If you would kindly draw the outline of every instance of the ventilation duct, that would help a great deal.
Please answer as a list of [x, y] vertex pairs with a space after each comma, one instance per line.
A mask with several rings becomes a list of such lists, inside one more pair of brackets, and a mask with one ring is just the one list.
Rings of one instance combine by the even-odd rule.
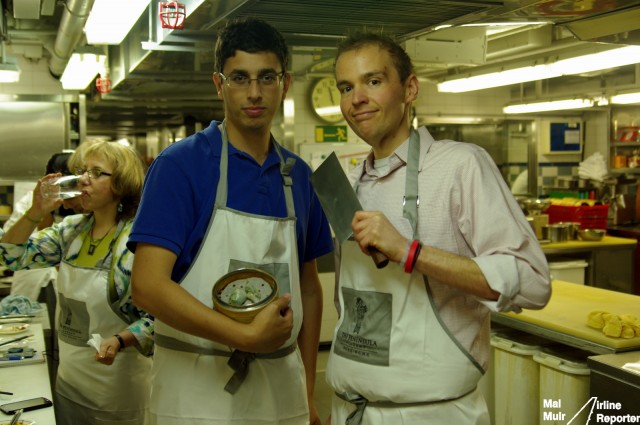
[[59, 77], [63, 72], [74, 50], [83, 36], [83, 29], [90, 12], [93, 6], [94, 0], [68, 0], [63, 14], [57, 34], [49, 65], [49, 69], [52, 75]]

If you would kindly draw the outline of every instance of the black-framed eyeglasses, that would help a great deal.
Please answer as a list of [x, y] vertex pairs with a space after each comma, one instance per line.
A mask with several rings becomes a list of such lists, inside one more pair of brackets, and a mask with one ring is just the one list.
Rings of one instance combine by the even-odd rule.
[[112, 176], [112, 173], [109, 173], [102, 170], [98, 168], [85, 169], [81, 168], [76, 168], [75, 171], [75, 175], [80, 176], [85, 175], [83, 174], [87, 173], [89, 178], [92, 179], [97, 179], [102, 176]]
[[226, 77], [222, 72], [218, 73], [230, 88], [246, 88], [250, 86], [251, 82], [255, 80], [262, 87], [277, 87], [283, 79], [285, 73], [284, 71], [280, 73], [268, 72], [263, 74], [255, 78], [250, 78], [246, 74], [238, 73], [233, 73]]

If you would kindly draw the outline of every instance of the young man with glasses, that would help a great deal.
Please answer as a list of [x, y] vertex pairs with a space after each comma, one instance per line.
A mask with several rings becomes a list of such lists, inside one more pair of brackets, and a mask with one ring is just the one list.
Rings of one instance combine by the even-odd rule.
[[[156, 317], [156, 325], [151, 419], [156, 425], [183, 424], [186, 418], [192, 424], [320, 424], [313, 400], [316, 361], [322, 306], [321, 289], [314, 259], [333, 250], [328, 224], [309, 181], [311, 170], [301, 159], [278, 144], [271, 135], [272, 121], [289, 88], [291, 77], [287, 70], [288, 50], [283, 38], [273, 27], [258, 19], [230, 22], [218, 36], [213, 81], [219, 97], [224, 101], [225, 120], [166, 148], [153, 162], [147, 176], [140, 208], [128, 246], [136, 252], [133, 295], [136, 303]], [[279, 297], [248, 324], [237, 322], [212, 309], [212, 289], [216, 281], [227, 273], [242, 268], [258, 268], [277, 278]]]

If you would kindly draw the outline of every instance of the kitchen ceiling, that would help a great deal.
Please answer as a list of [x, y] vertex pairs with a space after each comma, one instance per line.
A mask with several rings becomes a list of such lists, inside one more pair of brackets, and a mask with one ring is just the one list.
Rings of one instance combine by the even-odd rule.
[[[312, 55], [313, 65], [298, 69], [295, 62], [292, 69], [295, 78], [308, 78], [330, 72], [336, 43], [349, 32], [364, 29], [381, 29], [410, 46], [422, 46], [421, 54], [414, 56], [421, 79], [431, 81], [475, 67], [572, 47], [579, 43], [596, 42], [640, 44], [640, 1], [610, 0], [504, 0], [445, 0], [441, 1], [407, 0], [185, 0], [187, 15], [183, 30], [160, 29], [157, 1], [153, 1], [121, 45], [109, 47], [109, 71], [114, 84], [110, 93], [101, 95], [92, 84], [86, 91], [87, 134], [119, 137], [169, 127], [221, 118], [222, 106], [216, 95], [211, 79], [213, 70], [213, 48], [217, 32], [226, 19], [240, 17], [259, 17], [271, 23], [284, 34], [294, 55]], [[78, 1], [32, 0], [0, 0], [3, 4], [4, 17], [0, 34], [7, 44], [22, 52], [39, 43], [48, 57], [59, 34], [77, 30], [62, 19]], [[526, 30], [512, 30], [497, 36], [486, 36], [484, 28], [459, 26], [495, 22], [526, 22], [552, 23], [554, 25], [532, 26]], [[86, 44], [80, 32], [77, 43], [68, 50]], [[452, 28], [436, 31], [436, 27], [448, 23]]]

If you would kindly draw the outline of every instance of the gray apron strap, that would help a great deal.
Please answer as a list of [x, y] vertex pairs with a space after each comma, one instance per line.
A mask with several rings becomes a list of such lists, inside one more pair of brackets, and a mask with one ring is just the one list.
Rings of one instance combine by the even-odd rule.
[[419, 133], [412, 127], [409, 142], [406, 173], [405, 192], [403, 200], [403, 216], [408, 220], [412, 227], [414, 240], [417, 237], [417, 218], [418, 216], [417, 209], [419, 205], [418, 186], [418, 176], [420, 156], [420, 144]]
[[274, 145], [280, 157], [281, 161], [281, 165], [280, 170], [283, 181], [283, 186], [286, 204], [288, 218], [295, 218], [295, 210], [293, 201], [292, 186], [293, 182], [290, 174], [295, 164], [296, 159], [291, 157], [284, 161], [279, 148], [277, 144], [274, 139]]
[[406, 403], [397, 403], [390, 401], [382, 401], [372, 402], [360, 395], [350, 394], [346, 394], [335, 392], [336, 396], [356, 406], [356, 410], [351, 413], [345, 420], [345, 425], [361, 425], [365, 407], [386, 408], [413, 407], [448, 402], [459, 399], [468, 395], [475, 391], [477, 387], [474, 387], [473, 389], [458, 397], [444, 400]]
[[227, 194], [228, 186], [227, 181], [228, 159], [228, 139], [226, 129], [226, 122], [223, 120], [221, 127], [221, 137], [222, 141], [220, 165], [219, 170], [220, 173], [218, 185], [216, 191], [216, 195], [214, 209], [217, 207], [225, 207], [227, 203]]
[[[291, 172], [297, 159], [290, 157], [285, 162], [280, 146], [272, 135], [270, 141], [273, 145], [276, 152], [280, 159], [280, 170], [283, 182], [283, 187], [287, 212], [287, 218], [295, 218], [295, 211], [292, 190], [292, 183]], [[227, 203], [228, 186], [227, 182], [228, 178], [227, 174], [228, 170], [228, 139], [226, 129], [226, 120], [222, 122], [221, 129], [222, 143], [219, 180], [217, 188], [215, 204], [216, 207], [225, 207]]]
[[[413, 230], [413, 237], [417, 239], [417, 218], [418, 216], [417, 209], [419, 205], [418, 186], [418, 176], [420, 156], [420, 139], [419, 134], [416, 129], [411, 128], [408, 150], [406, 171], [405, 190], [405, 194], [403, 197], [403, 215], [409, 222]], [[354, 184], [354, 189], [357, 194], [359, 177]], [[364, 174], [364, 165], [362, 171]]]
[[234, 394], [238, 389], [245, 379], [248, 373], [250, 363], [256, 359], [274, 359], [284, 357], [294, 352], [297, 346], [294, 344], [270, 353], [250, 353], [239, 350], [228, 351], [211, 348], [202, 347], [192, 344], [164, 335], [156, 333], [154, 337], [155, 344], [168, 349], [185, 352], [207, 355], [213, 355], [229, 357], [228, 364], [235, 372], [225, 385], [225, 391]]

